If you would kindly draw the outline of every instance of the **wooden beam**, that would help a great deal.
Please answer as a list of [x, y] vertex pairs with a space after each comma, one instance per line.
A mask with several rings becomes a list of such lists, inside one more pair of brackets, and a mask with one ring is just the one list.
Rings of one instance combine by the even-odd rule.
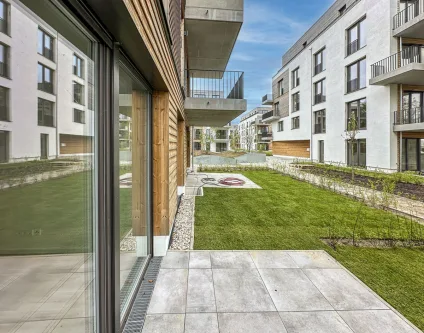
[[147, 236], [147, 214], [146, 210], [147, 190], [147, 181], [147, 151], [146, 146], [147, 124], [147, 111], [146, 94], [138, 91], [133, 91], [132, 98], [132, 147], [132, 222], [133, 236]]
[[169, 235], [170, 226], [169, 223], [169, 93], [165, 92], [154, 92], [153, 95], [153, 225], [154, 223], [153, 231], [154, 235]]

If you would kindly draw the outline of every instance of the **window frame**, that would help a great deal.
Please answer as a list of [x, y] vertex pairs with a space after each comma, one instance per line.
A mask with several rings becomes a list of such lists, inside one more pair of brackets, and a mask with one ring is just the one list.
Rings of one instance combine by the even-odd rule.
[[3, 57], [5, 61], [4, 62], [0, 62], [1, 65], [0, 66], [3, 66], [0, 71], [0, 77], [4, 77], [5, 78], [10, 79], [10, 71], [9, 67], [10, 63], [10, 46], [4, 43], [0, 42], [0, 46], [3, 47]]
[[278, 93], [280, 97], [281, 96], [284, 94], [284, 78], [282, 78], [282, 79], [278, 81], [277, 85], [278, 89]]
[[[314, 134], [325, 134], [326, 132], [326, 109], [322, 109], [314, 112]], [[319, 131], [317, 131], [317, 126], [321, 127]], [[320, 120], [322, 121], [317, 121]]]
[[[350, 146], [351, 142], [348, 140], [346, 140], [346, 165], [348, 166], [352, 166], [356, 167], [365, 168], [367, 167], [367, 139], [363, 138], [359, 138], [361, 139], [357, 139], [352, 143], [357, 146], [356, 147], [356, 155], [352, 156], [351, 156], [350, 151]], [[364, 144], [365, 148], [365, 162], [364, 164], [360, 164], [360, 156], [361, 152], [360, 151]], [[356, 163], [352, 164], [351, 157], [356, 162]]]
[[[73, 81], [73, 103], [75, 103], [84, 106], [85, 104], [85, 86], [76, 81]], [[77, 85], [82, 87], [81, 92], [81, 103], [77, 101], [76, 102], [75, 93], [76, 93], [75, 89], [76, 85]]]
[[[319, 74], [323, 72], [325, 69], [325, 52], [326, 48], [324, 47], [314, 54], [314, 76]], [[319, 64], [317, 61], [318, 56], [321, 56], [321, 61]], [[323, 65], [319, 68], [318, 67], [319, 65]], [[317, 68], [321, 70], [317, 71]]]
[[3, 13], [4, 17], [3, 20], [0, 16], [0, 21], [3, 21], [1, 27], [4, 27], [4, 29], [1, 29], [0, 27], [0, 32], [6, 34], [4, 35], [10, 36], [10, 16], [9, 12], [10, 4], [7, 2], [3, 0], [0, 0], [0, 3], [2, 3], [4, 7], [3, 6], [4, 10]]
[[284, 120], [280, 120], [279, 122], [278, 120], [277, 127], [277, 132], [283, 132], [284, 130]]
[[[363, 48], [367, 46], [366, 40], [364, 41], [364, 45], [361, 45], [362, 34], [361, 33], [361, 24], [365, 24], [366, 16], [363, 16], [353, 24], [346, 29], [346, 57], [347, 57], [357, 52]], [[351, 40], [350, 33], [353, 29], [356, 29], [357, 37], [357, 39], [353, 40]], [[350, 46], [351, 44], [357, 41], [358, 42], [355, 50], [353, 52]], [[366, 38], [366, 32], [365, 34], [365, 40]]]
[[297, 129], [301, 128], [300, 127], [300, 116], [295, 116], [297, 117], [292, 117], [291, 120], [291, 126], [292, 124], [291, 128], [292, 130]]
[[292, 80], [292, 90], [300, 85], [300, 81], [299, 72], [300, 67], [297, 67], [297, 68], [293, 70], [291, 74]]
[[[73, 75], [74, 75], [81, 79], [84, 79], [84, 59], [83, 59], [75, 53], [73, 53], [73, 66], [72, 64], [73, 70]], [[81, 75], [79, 75], [77, 74], [78, 64], [78, 60], [79, 60]], [[74, 64], [75, 59], [76, 59], [76, 63], [77, 65]]]
[[[42, 52], [40, 53], [38, 47], [37, 49], [37, 53], [48, 59], [53, 62], [54, 62], [54, 48], [55, 38], [47, 32], [46, 31], [46, 30], [39, 26], [38, 27], [38, 32], [41, 32], [42, 34], [42, 44], [41, 49], [42, 47]], [[47, 36], [50, 38], [51, 42], [51, 57], [48, 56], [48, 52], [45, 51], [49, 49], [45, 47], [46, 41], [46, 36]], [[38, 37], [37, 35], [37, 42], [39, 42]]]
[[[292, 94], [292, 113], [301, 111], [300, 110], [300, 92], [295, 92], [297, 93]], [[297, 101], [295, 101], [295, 97], [297, 97]]]
[[[367, 66], [366, 61], [366, 57], [363, 57], [351, 63], [346, 66], [346, 94], [352, 93], [359, 90], [367, 88], [366, 79], [366, 72]], [[356, 65], [357, 66], [356, 70], [356, 74], [357, 76], [356, 80], [358, 80], [358, 85], [357, 89], [352, 90], [350, 86], [350, 82], [354, 81], [356, 79], [350, 80], [349, 81], [351, 73], [350, 68]], [[364, 60], [365, 66], [365, 72], [364, 85], [365, 86], [361, 87], [362, 76], [361, 78], [361, 64]]]
[[[76, 108], [73, 108], [73, 121], [74, 123], [85, 124], [86, 122], [86, 118], [85, 116], [86, 112], [87, 111]], [[79, 120], [77, 119], [76, 114], [78, 114], [79, 112]], [[81, 116], [82, 114], [82, 118]]]
[[[37, 124], [38, 126], [51, 127], [56, 127], [55, 124], [56, 119], [55, 118], [55, 109], [54, 111], [55, 104], [54, 102], [38, 97], [37, 104], [37, 109], [38, 113]], [[43, 108], [42, 119], [40, 122], [40, 101], [45, 104], [49, 104], [51, 105], [52, 119], [52, 124], [47, 124], [46, 125], [44, 109], [45, 111], [45, 105], [43, 105]]]
[[[353, 100], [346, 103], [346, 123], [345, 121], [346, 127], [346, 131], [348, 130], [350, 117], [352, 111], [351, 110], [351, 105], [354, 103], [358, 103], [357, 108], [356, 116], [358, 128], [357, 126], [356, 130], [366, 130], [367, 128], [367, 99], [368, 98], [364, 97], [362, 98]], [[365, 101], [366, 108], [365, 111], [365, 127], [361, 127], [361, 119], [362, 121], [360, 105], [361, 107], [361, 101]]]
[[0, 121], [4, 121], [9, 122], [10, 120], [10, 88], [2, 86], [0, 86], [0, 95], [4, 92], [4, 106], [0, 105]]
[[[314, 83], [314, 105], [326, 102], [326, 87], [325, 82], [326, 78], [324, 78]], [[317, 94], [317, 89], [320, 85], [321, 93], [319, 94]], [[320, 98], [317, 97], [320, 96]]]
[[[38, 71], [41, 65], [42, 71], [42, 82], [40, 83], [39, 81], [37, 87], [39, 91], [42, 91], [50, 94], [54, 94], [54, 70], [47, 66], [39, 62], [37, 67]], [[51, 82], [46, 81], [45, 78], [46, 70], [50, 70], [50, 74]], [[44, 88], [47, 84], [48, 87], [48, 84], [51, 84], [51, 91], [49, 90], [44, 89]], [[39, 79], [38, 74], [39, 74], [37, 71], [37, 79]], [[41, 84], [41, 88], [40, 87]]]

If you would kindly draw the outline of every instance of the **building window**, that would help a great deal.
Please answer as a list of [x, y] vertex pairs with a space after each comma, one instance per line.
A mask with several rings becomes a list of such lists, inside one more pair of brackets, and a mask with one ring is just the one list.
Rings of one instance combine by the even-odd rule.
[[73, 116], [73, 121], [76, 123], [85, 124], [85, 111], [77, 109], [74, 109]]
[[53, 70], [39, 63], [38, 66], [38, 90], [53, 94]]
[[9, 121], [9, 89], [4, 87], [1, 87], [0, 85], [0, 121]]
[[292, 88], [297, 88], [295, 87], [299, 86], [300, 82], [299, 73], [299, 68], [295, 69], [292, 73]]
[[314, 70], [314, 74], [316, 75], [324, 71], [325, 67], [325, 61], [324, 63], [325, 57], [325, 49], [322, 49], [322, 50], [315, 54], [314, 57], [314, 61], [315, 65]]
[[84, 105], [84, 86], [74, 81], [73, 84], [73, 90], [74, 102], [81, 105]]
[[73, 57], [73, 74], [81, 78], [83, 78], [83, 61], [81, 58], [74, 54]]
[[38, 33], [38, 53], [49, 59], [53, 61], [53, 37], [46, 33], [46, 32], [39, 28]]
[[365, 19], [363, 19], [347, 30], [347, 55], [350, 55], [356, 52], [360, 49], [366, 45]]
[[278, 132], [280, 132], [284, 131], [284, 121], [279, 121], [278, 124]]
[[284, 81], [283, 79], [279, 81], [278, 82], [278, 90], [279, 96], [283, 95], [284, 93], [284, 89], [283, 85]]
[[366, 139], [358, 139], [353, 142], [347, 141], [347, 164], [350, 166], [355, 166], [366, 167]]
[[9, 76], [9, 46], [8, 46], [4, 44], [0, 43], [0, 76], [8, 78]]
[[366, 98], [350, 102], [347, 105], [347, 115], [346, 130], [365, 130], [367, 126], [367, 109]]
[[300, 94], [298, 93], [292, 95], [292, 112], [296, 112], [300, 110]]
[[223, 152], [227, 151], [227, 144], [225, 143], [216, 143], [216, 152]]
[[321, 110], [314, 113], [315, 127], [315, 134], [324, 133], [326, 132], [326, 112], [325, 110]]
[[319, 81], [314, 84], [314, 104], [324, 103], [326, 100], [325, 79]]
[[0, 0], [0, 32], [4, 33], [4, 34], [8, 35], [9, 31], [8, 12], [9, 4], [4, 1]]
[[7, 163], [9, 160], [9, 132], [5, 131], [0, 131], [0, 163]]
[[45, 126], [54, 127], [54, 103], [50, 101], [39, 98], [38, 99], [38, 125], [41, 126]]
[[199, 142], [194, 142], [194, 150], [199, 151], [201, 150], [201, 143]]
[[216, 133], [216, 139], [227, 139], [227, 131], [225, 130], [217, 130]]
[[300, 117], [298, 116], [293, 118], [292, 119], [292, 129], [296, 129], [300, 128]]
[[363, 59], [356, 62], [351, 65], [347, 66], [347, 92], [349, 93], [366, 87], [366, 59]]

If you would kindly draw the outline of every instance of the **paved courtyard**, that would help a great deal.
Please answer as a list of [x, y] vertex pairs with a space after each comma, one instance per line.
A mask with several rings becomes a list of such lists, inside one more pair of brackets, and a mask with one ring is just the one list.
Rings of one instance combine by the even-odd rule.
[[324, 251], [193, 251], [191, 252], [169, 252], [163, 260], [149, 307], [144, 327], [143, 333], [273, 333], [413, 333], [420, 332], [378, 296]]

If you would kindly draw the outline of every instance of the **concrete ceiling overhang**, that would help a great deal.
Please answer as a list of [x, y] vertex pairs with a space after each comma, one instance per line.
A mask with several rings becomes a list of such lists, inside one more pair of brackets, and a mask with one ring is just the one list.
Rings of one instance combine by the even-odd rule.
[[405, 66], [396, 69], [387, 73], [378, 76], [370, 80], [370, 85], [383, 85], [394, 84], [417, 85], [424, 85], [424, 64], [418, 63], [412, 63]]
[[185, 19], [185, 28], [187, 32], [187, 43], [189, 62], [189, 69], [210, 70], [225, 71], [243, 22], [243, 0], [230, 0], [226, 1], [218, 0], [187, 0], [186, 4]]
[[185, 110], [189, 127], [190, 126], [202, 126], [219, 127], [224, 126], [246, 111], [247, 107], [247, 101], [244, 99], [232, 99], [188, 98], [185, 101]]

